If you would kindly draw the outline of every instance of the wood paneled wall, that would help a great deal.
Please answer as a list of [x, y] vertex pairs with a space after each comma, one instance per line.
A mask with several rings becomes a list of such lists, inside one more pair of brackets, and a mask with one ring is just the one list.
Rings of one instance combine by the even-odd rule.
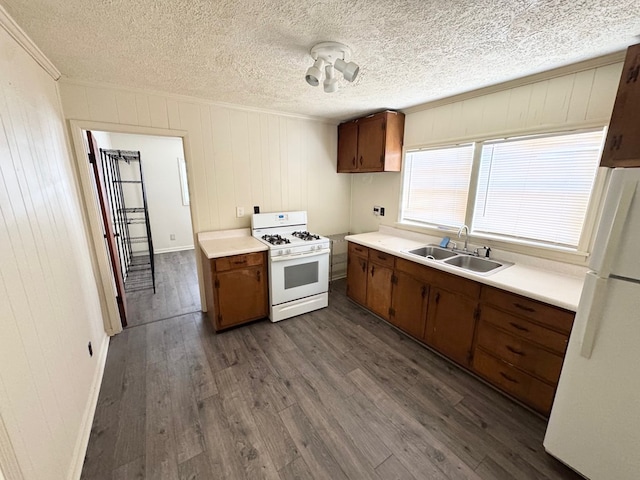
[[[56, 83], [4, 29], [0, 28], [0, 213], [0, 413], [8, 434], [0, 436], [1, 451], [9, 442], [24, 478], [30, 480], [72, 478], [79, 475], [107, 350], [108, 338], [104, 331], [102, 312], [70, 156], [68, 151]], [[93, 345], [93, 357], [88, 352], [88, 342]], [[6, 474], [16, 475], [15, 469]]]
[[[474, 140], [540, 132], [568, 130], [577, 128], [608, 125], [623, 64], [620, 62], [552, 78], [469, 98], [415, 111], [406, 115], [404, 144], [405, 150], [424, 146], [445, 145]], [[356, 233], [377, 230], [380, 224], [393, 225], [397, 221], [401, 198], [401, 174], [374, 174], [361, 177], [354, 175], [352, 181], [351, 223], [350, 231]], [[375, 217], [372, 213], [373, 204], [384, 206], [386, 210], [385, 217]]]
[[[61, 93], [65, 115], [68, 119], [108, 122], [122, 132], [129, 125], [185, 131], [189, 154], [186, 159], [189, 179], [194, 228], [195, 232], [248, 227], [254, 204], [260, 206], [262, 212], [285, 210], [308, 210], [310, 229], [326, 235], [347, 231], [349, 224], [350, 181], [348, 176], [336, 174], [337, 125], [306, 118], [268, 113], [220, 105], [196, 99], [158, 95], [122, 89], [62, 81]], [[245, 218], [235, 218], [237, 206], [245, 208]]]

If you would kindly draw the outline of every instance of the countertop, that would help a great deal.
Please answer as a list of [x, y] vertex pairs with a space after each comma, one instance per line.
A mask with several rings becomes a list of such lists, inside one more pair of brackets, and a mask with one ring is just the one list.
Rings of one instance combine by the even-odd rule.
[[576, 277], [526, 265], [515, 264], [488, 276], [479, 275], [472, 272], [459, 269], [440, 262], [405, 253], [403, 251], [420, 247], [432, 242], [405, 238], [381, 232], [366, 233], [346, 236], [345, 240], [382, 251], [414, 262], [422, 264], [488, 285], [537, 300], [575, 312], [578, 305], [584, 281], [584, 277]]
[[226, 230], [217, 231], [203, 232], [198, 233], [198, 243], [203, 253], [210, 259], [269, 250], [268, 246], [251, 236], [250, 228]]

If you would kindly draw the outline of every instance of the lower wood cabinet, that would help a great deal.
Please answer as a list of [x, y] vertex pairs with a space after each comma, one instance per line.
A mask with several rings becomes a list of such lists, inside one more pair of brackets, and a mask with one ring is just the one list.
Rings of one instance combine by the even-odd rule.
[[544, 415], [549, 415], [575, 313], [495, 288], [414, 262], [350, 242], [347, 275], [347, 294], [354, 300], [410, 335], [464, 367], [471, 370], [498, 388]]
[[368, 263], [367, 290], [366, 295], [366, 306], [372, 311], [384, 319], [389, 320], [392, 295], [392, 280], [395, 263], [395, 257], [391, 255], [369, 248]]
[[429, 301], [429, 285], [422, 281], [408, 274], [397, 270], [394, 280], [392, 299], [392, 306], [390, 312], [390, 322], [402, 330], [417, 338], [423, 338]]
[[366, 305], [367, 293], [368, 263], [368, 248], [350, 242], [348, 248], [347, 273], [347, 295], [356, 302], [362, 305]]
[[472, 369], [481, 376], [521, 401], [543, 414], [548, 415], [551, 409], [574, 317], [574, 313], [520, 296], [489, 287], [483, 287], [480, 308], [480, 320], [478, 324]]
[[213, 259], [209, 259], [203, 254], [202, 258], [208, 314], [216, 331], [268, 316], [268, 283], [266, 269], [266, 252], [258, 252]]

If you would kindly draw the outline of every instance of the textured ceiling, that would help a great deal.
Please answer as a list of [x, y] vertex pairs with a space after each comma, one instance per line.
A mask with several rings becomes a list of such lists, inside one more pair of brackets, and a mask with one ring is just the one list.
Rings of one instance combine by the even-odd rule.
[[[640, 41], [640, 0], [275, 0], [0, 0], [16, 21], [67, 78], [99, 82], [193, 96], [223, 102], [336, 119], [344, 119], [383, 108], [400, 109], [616, 51]], [[359, 77], [351, 85], [342, 79], [339, 92], [327, 95], [321, 87], [311, 88], [304, 80], [304, 72], [313, 62], [308, 52], [315, 43], [330, 40], [344, 43], [352, 47], [352, 59], [361, 66]]]

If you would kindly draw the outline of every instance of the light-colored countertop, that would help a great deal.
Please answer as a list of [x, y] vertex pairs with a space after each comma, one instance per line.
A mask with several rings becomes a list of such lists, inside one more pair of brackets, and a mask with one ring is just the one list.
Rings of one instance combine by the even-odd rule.
[[239, 229], [216, 231], [198, 233], [198, 243], [203, 253], [210, 259], [269, 250], [267, 245], [251, 236], [250, 228]]
[[462, 270], [437, 261], [419, 257], [402, 252], [420, 247], [433, 242], [421, 241], [414, 235], [409, 239], [383, 232], [372, 232], [346, 236], [346, 240], [444, 271], [488, 285], [521, 295], [572, 311], [576, 311], [581, 294], [584, 278], [558, 273], [544, 269], [516, 263], [512, 266], [487, 276], [477, 275], [470, 271]]

